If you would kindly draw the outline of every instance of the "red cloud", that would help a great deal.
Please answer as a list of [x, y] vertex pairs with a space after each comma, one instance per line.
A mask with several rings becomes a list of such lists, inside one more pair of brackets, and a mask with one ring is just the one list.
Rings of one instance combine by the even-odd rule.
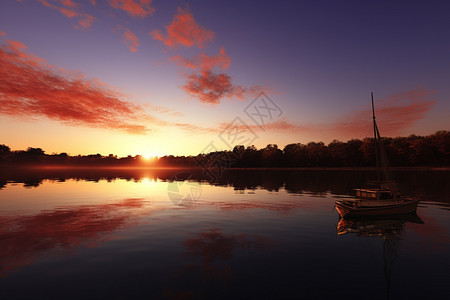
[[[430, 99], [436, 91], [428, 91], [420, 88], [414, 90], [389, 96], [385, 98], [375, 102], [375, 109], [378, 126], [381, 134], [385, 136], [390, 136], [400, 134], [402, 130], [408, 128], [416, 122], [424, 117], [427, 112], [433, 107], [436, 101]], [[330, 126], [330, 130], [334, 130], [344, 135], [352, 137], [359, 136], [366, 136], [370, 130], [372, 125], [370, 121], [372, 116], [371, 109], [356, 111], [345, 117], [342, 121], [338, 121]], [[367, 102], [369, 107], [370, 102]]]
[[[254, 131], [270, 130], [281, 131], [297, 131], [310, 130], [311, 128], [307, 126], [295, 124], [290, 122], [283, 118], [275, 121], [266, 123], [262, 128], [260, 125], [251, 124], [247, 124], [249, 125], [244, 124], [233, 126], [236, 130], [243, 131], [247, 130], [248, 128]], [[229, 123], [221, 123], [219, 127], [221, 131], [225, 130], [229, 125]]]
[[194, 97], [199, 99], [202, 103], [216, 104], [220, 103], [220, 99], [237, 97], [239, 99], [243, 99], [245, 94], [249, 93], [253, 94], [262, 89], [259, 87], [255, 87], [247, 88], [240, 85], [236, 86], [232, 84], [230, 76], [224, 73], [217, 73], [213, 71], [213, 67], [223, 70], [227, 70], [231, 62], [231, 58], [225, 53], [225, 49], [222, 47], [218, 55], [211, 57], [205, 54], [202, 54], [193, 60], [190, 60], [179, 55], [172, 57], [171, 60], [176, 62], [177, 64], [191, 69], [198, 70], [186, 75], [187, 83], [182, 87], [187, 93]]
[[228, 69], [228, 68], [231, 63], [231, 59], [225, 52], [224, 46], [219, 50], [219, 54], [213, 57], [203, 54], [197, 57], [193, 60], [188, 59], [184, 58], [179, 55], [172, 57], [171, 60], [184, 67], [194, 69], [199, 69], [202, 71], [206, 71], [210, 70], [215, 67], [219, 67], [219, 68], [224, 70]]
[[[436, 101], [430, 99], [435, 92], [433, 91], [427, 91], [419, 88], [414, 90], [389, 96], [384, 99], [375, 102], [376, 116], [382, 136], [393, 136], [408, 128], [421, 119], [425, 117], [425, 115], [434, 105]], [[345, 138], [367, 137], [372, 131], [372, 114], [371, 110], [352, 111], [351, 115], [340, 118], [338, 121], [325, 124], [299, 124], [291, 122], [283, 118], [272, 121], [267, 120], [263, 127], [253, 124], [249, 124], [233, 125], [236, 131], [244, 132], [249, 129], [255, 132], [264, 131], [292, 132], [303, 133], [318, 136], [329, 136]], [[228, 123], [221, 123], [215, 128], [204, 128], [190, 124], [177, 123], [176, 126], [190, 133], [206, 132], [217, 133], [223, 132], [230, 124]]]
[[178, 7], [178, 12], [173, 18], [172, 22], [166, 27], [167, 35], [165, 35], [159, 30], [154, 30], [150, 33], [153, 38], [161, 41], [170, 48], [180, 45], [190, 47], [194, 45], [200, 48], [204, 46], [208, 42], [213, 41], [215, 33], [206, 29], [198, 24], [189, 10]]
[[134, 17], [136, 16], [144, 18], [154, 13], [155, 9], [149, 5], [153, 2], [150, 0], [110, 0], [109, 2], [112, 7], [116, 9], [121, 9], [128, 13], [130, 15]]
[[[227, 70], [231, 62], [230, 57], [226, 55], [224, 47], [222, 47], [218, 55], [211, 57], [204, 53], [192, 60], [177, 55], [170, 59], [183, 67], [196, 70], [186, 75], [187, 82], [182, 88], [190, 95], [199, 99], [202, 103], [217, 104], [224, 98], [234, 98], [243, 99], [245, 94], [255, 94], [263, 88], [256, 86], [248, 88], [238, 85], [233, 85], [231, 76], [222, 72], [214, 72], [214, 67], [223, 70]], [[196, 22], [192, 14], [189, 10], [178, 7], [178, 11], [170, 24], [166, 26], [167, 34], [166, 36], [159, 30], [154, 30], [150, 33], [154, 39], [161, 41], [170, 48], [180, 45], [190, 47], [194, 45], [200, 48], [204, 46], [208, 42], [213, 40], [215, 33], [207, 30]]]
[[193, 73], [187, 76], [188, 82], [182, 87], [186, 92], [192, 96], [198, 98], [202, 103], [216, 104], [220, 103], [220, 99], [224, 97], [230, 97], [233, 95], [234, 91], [230, 76], [224, 73], [216, 74], [210, 71], [206, 71], [199, 74]]
[[137, 52], [137, 46], [138, 48], [140, 44], [138, 39], [136, 36], [130, 29], [126, 28], [122, 36], [122, 37], [121, 41], [128, 47], [131, 52]]
[[219, 128], [203, 127], [192, 124], [186, 123], [173, 123], [174, 126], [180, 128], [186, 132], [190, 134], [195, 134], [214, 133], [220, 133], [222, 130], [217, 129]]
[[74, 25], [75, 28], [80, 29], [86, 29], [92, 26], [96, 18], [88, 14], [82, 13], [75, 10], [80, 5], [72, 0], [60, 0], [61, 6], [55, 5], [48, 2], [48, 0], [37, 0], [44, 5], [51, 8], [55, 9], [59, 11], [67, 17], [70, 18], [78, 18], [78, 25]]
[[76, 8], [80, 5], [79, 4], [71, 0], [61, 0], [61, 2], [60, 0], [61, 4], [67, 7], [71, 7]]
[[134, 134], [145, 134], [149, 129], [145, 126], [135, 122], [152, 122], [156, 125], [163, 122], [145, 114], [141, 107], [120, 99], [120, 95], [105, 84], [97, 80], [86, 80], [84, 74], [76, 74], [46, 64], [44, 59], [21, 51], [27, 47], [18, 41], [7, 41], [7, 45], [0, 46], [0, 114], [25, 118], [44, 117], [70, 125], [80, 125], [92, 127], [121, 130]]
[[7, 35], [6, 32], [2, 31], [0, 31], [0, 36], [6, 36]]
[[153, 111], [156, 112], [170, 115], [176, 117], [180, 117], [184, 115], [180, 112], [166, 107], [156, 105], [152, 105], [152, 104], [147, 103], [143, 105], [149, 108]]
[[[419, 88], [414, 90], [389, 96], [385, 98], [375, 102], [376, 117], [379, 129], [382, 136], [392, 136], [400, 134], [402, 131], [410, 127], [419, 120], [425, 117], [425, 115], [434, 105], [437, 102], [431, 98], [435, 91], [429, 91]], [[248, 124], [249, 128], [254, 131], [268, 130], [307, 133], [313, 135], [320, 136], [327, 132], [327, 136], [339, 136], [347, 138], [364, 137], [370, 135], [372, 131], [372, 111], [368, 109], [366, 110], [354, 111], [332, 123], [322, 124], [298, 124], [290, 122], [285, 119], [280, 119], [270, 122], [269, 120], [262, 128], [256, 125]], [[223, 122], [219, 127], [224, 129], [229, 125]], [[243, 125], [236, 128], [244, 131], [247, 127]], [[366, 105], [370, 107], [369, 99]]]

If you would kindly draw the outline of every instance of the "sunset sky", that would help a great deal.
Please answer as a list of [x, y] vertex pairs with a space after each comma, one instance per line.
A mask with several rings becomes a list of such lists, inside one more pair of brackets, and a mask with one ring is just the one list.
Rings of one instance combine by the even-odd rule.
[[0, 3], [0, 142], [16, 150], [39, 146], [48, 153], [66, 152], [72, 155], [99, 153], [103, 154], [160, 156], [169, 154], [194, 155], [204, 151], [228, 149], [236, 144], [253, 145], [260, 148], [274, 142], [281, 148], [290, 143], [317, 141], [346, 140], [371, 136], [370, 92], [374, 92], [381, 136], [425, 135], [450, 128], [450, 17], [450, 3], [444, 1], [248, 1], [68, 0], [5, 0]]

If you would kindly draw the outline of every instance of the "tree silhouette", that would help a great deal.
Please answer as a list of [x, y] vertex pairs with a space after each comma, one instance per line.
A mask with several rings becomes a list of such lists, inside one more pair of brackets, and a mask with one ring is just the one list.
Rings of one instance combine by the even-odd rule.
[[[95, 166], [149, 166], [164, 167], [251, 168], [270, 168], [335, 167], [362, 167], [375, 166], [375, 141], [372, 137], [363, 139], [353, 139], [346, 142], [335, 140], [326, 145], [322, 142], [311, 142], [305, 145], [300, 143], [287, 144], [282, 151], [276, 144], [268, 144], [265, 148], [259, 149], [252, 145], [246, 148], [242, 145], [237, 145], [231, 150], [219, 151], [193, 156], [177, 156], [169, 155], [155, 159], [150, 162], [143, 159], [140, 155], [123, 157], [118, 157], [112, 153], [107, 156], [96, 154], [71, 156], [65, 153], [47, 155], [41, 148], [28, 147], [26, 151], [13, 151], [4, 144], [0, 145], [0, 166], [29, 165]], [[450, 131], [437, 131], [436, 133], [426, 136], [411, 135], [406, 137], [382, 138], [386, 152], [392, 166], [400, 167], [411, 166], [450, 166]]]

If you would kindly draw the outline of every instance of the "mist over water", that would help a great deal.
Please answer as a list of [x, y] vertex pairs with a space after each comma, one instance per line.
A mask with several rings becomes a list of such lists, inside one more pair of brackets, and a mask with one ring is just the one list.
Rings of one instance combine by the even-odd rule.
[[144, 298], [148, 299], [249, 298], [314, 298], [417, 299], [446, 298], [450, 293], [448, 285], [450, 264], [450, 189], [446, 183], [450, 182], [450, 171], [400, 171], [394, 173], [404, 194], [420, 195], [423, 199], [415, 215], [366, 219], [341, 220], [333, 207], [336, 198], [351, 197], [353, 188], [359, 187], [376, 176], [374, 171], [229, 171], [215, 181], [207, 181], [200, 171], [174, 170], [80, 169], [76, 170], [62, 169], [26, 171], [17, 169], [0, 171], [0, 299], [21, 298], [45, 299], [64, 298]]

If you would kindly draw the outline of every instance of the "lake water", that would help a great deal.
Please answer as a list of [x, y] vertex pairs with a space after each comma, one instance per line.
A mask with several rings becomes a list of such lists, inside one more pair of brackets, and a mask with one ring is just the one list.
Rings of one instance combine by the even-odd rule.
[[335, 198], [351, 197], [352, 189], [375, 177], [373, 171], [238, 171], [228, 172], [215, 181], [205, 181], [199, 172], [168, 170], [0, 170], [0, 299], [81, 299], [92, 298], [129, 299], [256, 299], [260, 298], [333, 299], [449, 299], [450, 292], [450, 171], [402, 171], [394, 174], [403, 192], [424, 197], [415, 216], [352, 220], [340, 220], [334, 206]]

